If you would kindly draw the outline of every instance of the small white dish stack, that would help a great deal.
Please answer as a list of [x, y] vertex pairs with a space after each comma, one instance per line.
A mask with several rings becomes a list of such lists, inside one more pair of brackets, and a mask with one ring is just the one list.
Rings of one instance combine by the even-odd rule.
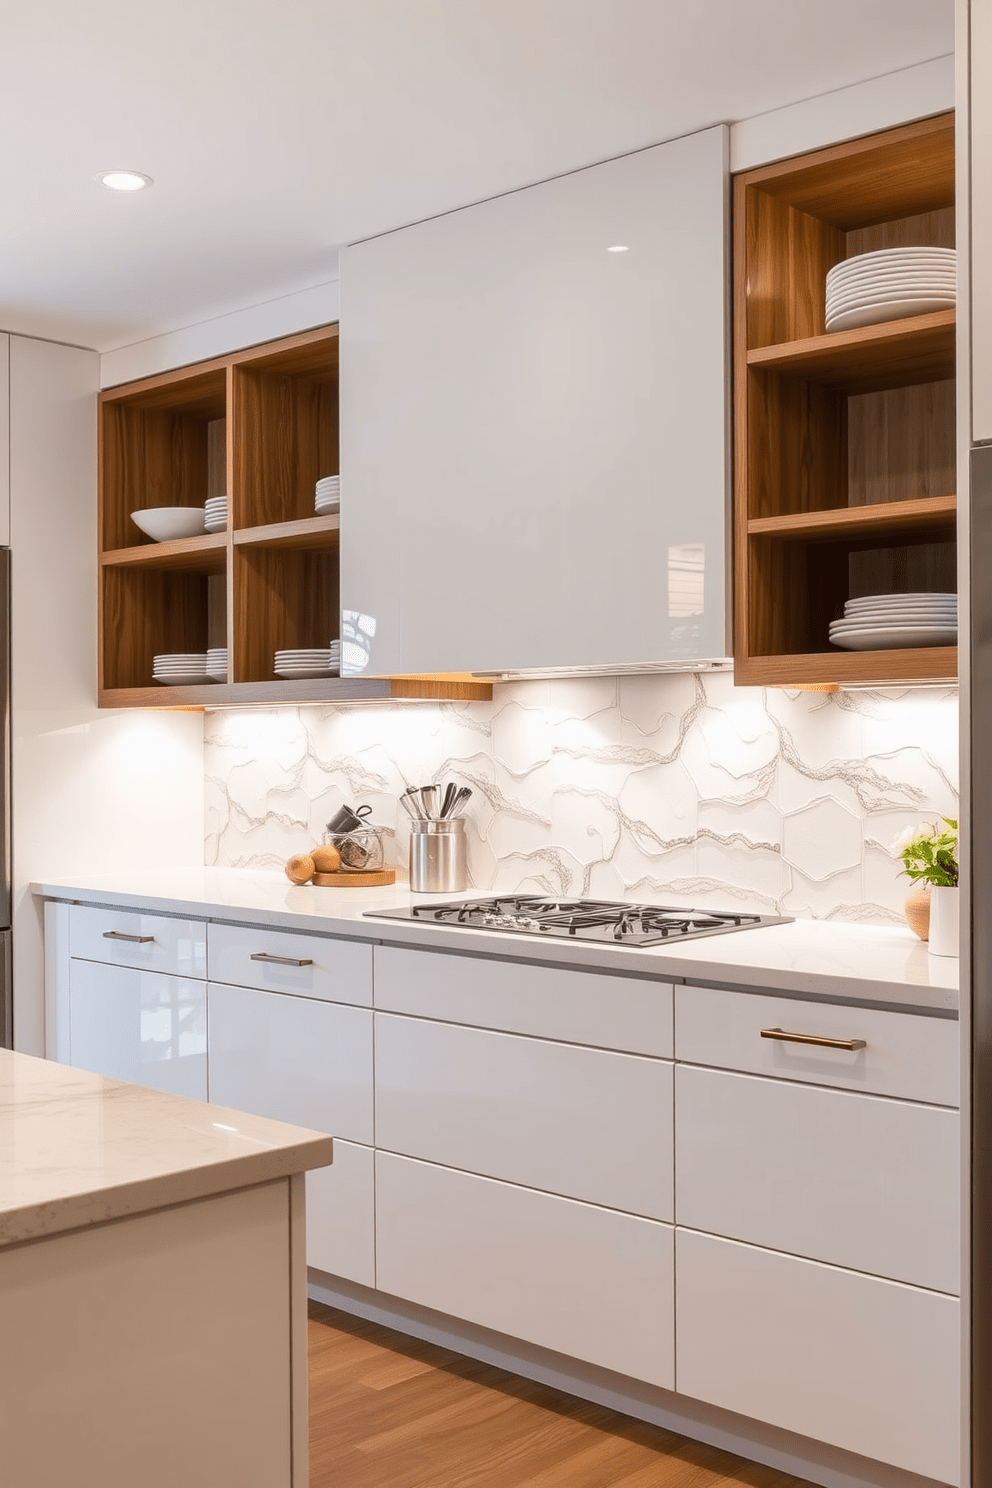
[[218, 532], [226, 529], [228, 518], [228, 500], [226, 496], [218, 496], [207, 500], [204, 510], [205, 520], [204, 524], [206, 532]]
[[318, 678], [339, 674], [340, 644], [336, 639], [326, 648], [300, 648], [275, 651], [274, 669], [277, 676], [286, 679]]
[[826, 275], [826, 331], [832, 332], [954, 308], [956, 303], [956, 254], [954, 249], [934, 247], [903, 247], [880, 250], [855, 256], [834, 266]]
[[228, 650], [225, 646], [217, 648], [210, 648], [206, 654], [207, 666], [207, 676], [209, 680], [223, 683], [227, 682]]
[[957, 641], [957, 594], [913, 593], [867, 596], [846, 601], [844, 618], [833, 621], [829, 628], [830, 642], [836, 646], [852, 650], [874, 650], [955, 645]]
[[325, 515], [338, 512], [340, 508], [340, 474], [319, 479], [315, 488], [315, 511], [317, 515]]
[[208, 657], [206, 653], [169, 653], [153, 656], [153, 680], [166, 685], [195, 685], [205, 683], [211, 679], [208, 673]]

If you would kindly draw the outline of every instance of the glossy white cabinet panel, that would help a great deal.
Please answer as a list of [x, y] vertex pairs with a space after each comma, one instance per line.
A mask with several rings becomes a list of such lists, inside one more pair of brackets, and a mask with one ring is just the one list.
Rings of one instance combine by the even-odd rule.
[[360, 942], [258, 927], [212, 924], [207, 927], [209, 980], [370, 1007], [372, 999], [372, 946]]
[[[956, 1020], [685, 985], [676, 990], [676, 1057], [683, 1061], [949, 1106], [958, 1105], [958, 1024]], [[865, 1047], [852, 1050], [817, 1047], [762, 1038], [762, 1029], [777, 1029], [788, 1032], [864, 1041]]]
[[379, 1152], [376, 1156], [376, 1238], [377, 1286], [382, 1291], [668, 1389], [673, 1388], [673, 1230], [664, 1224]]
[[673, 1220], [673, 1066], [668, 1062], [376, 1012], [375, 1023], [376, 1146], [380, 1148], [654, 1218]]
[[203, 981], [80, 960], [70, 961], [69, 994], [69, 1055], [73, 1066], [122, 1080], [202, 1100], [207, 1099], [207, 1037], [206, 988]]
[[676, 1072], [676, 1127], [677, 1221], [681, 1225], [946, 1292], [959, 1291], [958, 1112], [946, 1109], [681, 1065]]
[[950, 1297], [679, 1229], [676, 1243], [678, 1284], [676, 1385], [678, 1392], [946, 1483], [959, 1482], [959, 1302]]
[[354, 1144], [335, 1138], [332, 1166], [306, 1173], [306, 1193], [307, 1265], [369, 1287], [375, 1287], [375, 1228], [374, 1153], [371, 1147]]
[[378, 945], [374, 949], [375, 1008], [456, 1023], [668, 1058], [673, 1054], [673, 988], [672, 983], [462, 955], [450, 955]]
[[201, 921], [181, 919], [124, 909], [107, 909], [73, 904], [70, 908], [70, 953], [72, 957], [198, 978], [206, 977], [206, 925]]
[[208, 989], [211, 1102], [307, 1127], [356, 1142], [371, 1144], [373, 1137], [372, 1058], [372, 1015], [368, 1010], [293, 996], [210, 983]]
[[719, 126], [479, 203], [341, 250], [342, 672], [370, 674], [657, 663], [726, 656], [725, 545], [727, 487], [727, 130]]

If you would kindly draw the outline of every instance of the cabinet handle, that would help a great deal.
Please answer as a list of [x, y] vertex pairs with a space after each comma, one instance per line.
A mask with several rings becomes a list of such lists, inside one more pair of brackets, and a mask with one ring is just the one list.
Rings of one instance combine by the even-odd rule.
[[300, 959], [260, 952], [250, 954], [251, 961], [257, 961], [297, 967], [301, 967], [313, 965], [312, 958], [304, 958]]
[[779, 1028], [761, 1029], [760, 1036], [767, 1039], [851, 1051], [855, 1051], [866, 1047], [866, 1041], [862, 1039], [842, 1039], [784, 1031]]
[[155, 937], [151, 935], [138, 935], [115, 931], [103, 932], [103, 938], [120, 941], [138, 944], [152, 943]]

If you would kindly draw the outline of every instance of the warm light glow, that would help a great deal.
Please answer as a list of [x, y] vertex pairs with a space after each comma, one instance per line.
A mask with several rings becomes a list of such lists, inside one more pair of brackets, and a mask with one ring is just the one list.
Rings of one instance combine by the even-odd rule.
[[630, 250], [627, 245], [615, 245], [608, 247], [607, 251], [611, 253], [624, 253]]
[[114, 169], [101, 172], [96, 176], [96, 180], [110, 189], [121, 192], [136, 192], [151, 186], [153, 182], [152, 178], [142, 173], [129, 170]]

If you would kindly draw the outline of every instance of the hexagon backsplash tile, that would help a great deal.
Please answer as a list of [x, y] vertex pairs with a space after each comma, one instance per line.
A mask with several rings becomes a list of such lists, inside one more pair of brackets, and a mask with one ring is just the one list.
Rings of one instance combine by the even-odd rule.
[[410, 833], [397, 798], [408, 785], [455, 777], [475, 792], [467, 810], [471, 887], [610, 897], [627, 894], [699, 907], [728, 905], [875, 922], [899, 922], [909, 885], [886, 849], [903, 827], [957, 812], [958, 705], [956, 688], [825, 694], [735, 689], [729, 675], [684, 675], [517, 682], [496, 687], [493, 703], [386, 704], [208, 713], [205, 717], [206, 863], [279, 868], [287, 855], [319, 840], [325, 821], [342, 801], [367, 802], [389, 834], [389, 856], [404, 879]]

